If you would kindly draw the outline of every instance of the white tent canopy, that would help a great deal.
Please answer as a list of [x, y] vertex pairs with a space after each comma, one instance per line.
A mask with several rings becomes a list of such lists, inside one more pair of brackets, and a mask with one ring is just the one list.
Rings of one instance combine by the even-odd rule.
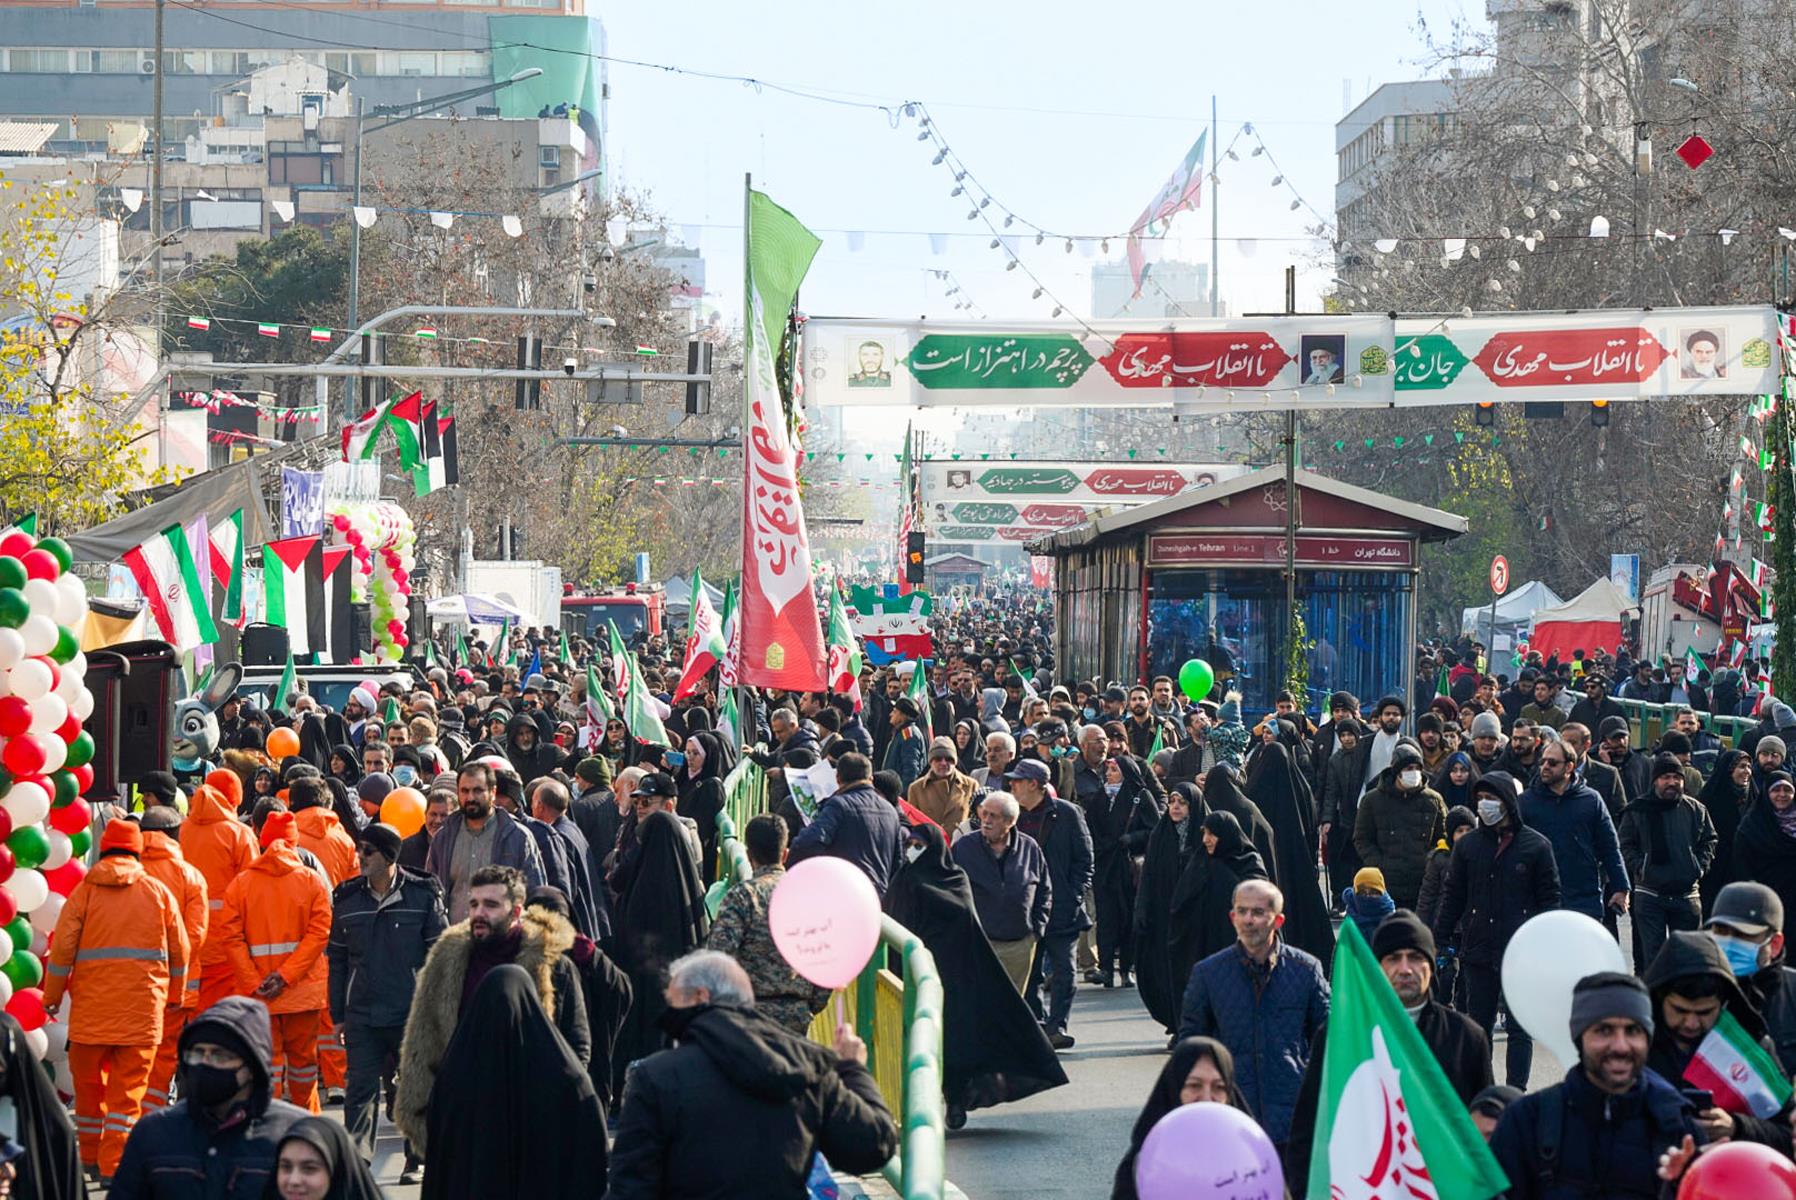
[[[676, 574], [663, 584], [668, 611], [684, 613], [690, 607], [692, 595], [691, 579]], [[703, 586], [707, 598], [715, 609], [721, 610], [724, 592], [706, 581]]]
[[[1541, 581], [1536, 580], [1525, 583], [1497, 599], [1495, 625], [1499, 632], [1510, 631], [1529, 622], [1539, 610], [1551, 608], [1564, 604], [1562, 598]], [[1488, 603], [1474, 607], [1467, 607], [1462, 610], [1462, 633], [1476, 637], [1483, 637], [1489, 634], [1491, 623], [1491, 607]]]
[[1625, 616], [1638, 612], [1638, 606], [1627, 598], [1607, 576], [1599, 579], [1571, 600], [1549, 608], [1543, 608], [1533, 613], [1536, 626], [1549, 622], [1619, 621]]
[[432, 600], [427, 605], [427, 613], [432, 620], [451, 624], [496, 626], [506, 622], [516, 625], [527, 623], [526, 615], [514, 605], [489, 594], [470, 593], [451, 595]]

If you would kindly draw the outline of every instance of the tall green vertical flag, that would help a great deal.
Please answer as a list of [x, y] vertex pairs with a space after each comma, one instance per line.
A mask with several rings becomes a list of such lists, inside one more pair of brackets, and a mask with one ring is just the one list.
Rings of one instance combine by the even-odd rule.
[[585, 701], [592, 723], [601, 728], [612, 719], [614, 713], [604, 688], [598, 677], [596, 665], [589, 663], [585, 676]]
[[927, 680], [927, 670], [928, 660], [918, 660], [906, 693], [919, 707], [921, 714], [920, 720], [923, 727], [926, 742], [933, 739], [932, 718], [932, 699]]
[[1436, 687], [1436, 695], [1441, 696], [1450, 696], [1449, 669], [1443, 665], [1437, 674]]
[[286, 703], [296, 687], [296, 669], [293, 655], [289, 651], [282, 674], [274, 689], [270, 699], [270, 708], [286, 711]]
[[559, 637], [558, 656], [560, 662], [570, 673], [574, 670], [576, 665], [565, 630], [561, 630], [557, 632]]
[[620, 698], [621, 715], [632, 735], [640, 741], [653, 745], [667, 746], [672, 744], [654, 706], [654, 702], [643, 681], [639, 664], [634, 655], [626, 649], [614, 622], [608, 622], [613, 656], [621, 663]]
[[1164, 737], [1165, 727], [1162, 720], [1155, 718], [1156, 734], [1146, 759], [1151, 763], [1164, 747]]
[[458, 626], [455, 631], [455, 639], [453, 657], [453, 664], [458, 667], [464, 667], [470, 665], [470, 654], [465, 635], [462, 629]]
[[438, 666], [438, 658], [434, 638], [429, 638], [424, 644], [424, 658], [428, 668], [434, 668]]
[[1507, 1191], [1508, 1181], [1426, 1043], [1383, 974], [1358, 930], [1351, 921], [1342, 924], [1335, 951], [1331, 1002], [1309, 1179], [1302, 1193], [1309, 1200], [1331, 1200], [1331, 1196], [1430, 1196], [1453, 1200], [1486, 1200]]

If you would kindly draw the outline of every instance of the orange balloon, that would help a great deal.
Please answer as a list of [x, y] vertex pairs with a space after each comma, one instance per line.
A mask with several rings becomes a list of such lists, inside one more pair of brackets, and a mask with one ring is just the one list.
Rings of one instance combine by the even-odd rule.
[[300, 751], [300, 740], [296, 732], [289, 728], [279, 727], [270, 732], [266, 740], [266, 753], [277, 761], [288, 757], [298, 755]]
[[415, 788], [401, 787], [387, 794], [380, 806], [380, 820], [398, 831], [402, 837], [410, 837], [423, 827], [426, 807], [425, 796]]

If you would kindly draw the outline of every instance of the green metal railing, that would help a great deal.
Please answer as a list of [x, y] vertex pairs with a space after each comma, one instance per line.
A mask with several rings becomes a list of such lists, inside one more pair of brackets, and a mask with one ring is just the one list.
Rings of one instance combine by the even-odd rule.
[[[932, 955], [919, 938], [889, 916], [882, 916], [880, 944], [858, 978], [836, 994], [810, 1027], [813, 1040], [833, 1046], [837, 1007], [849, 1017], [868, 1050], [868, 1067], [887, 1105], [900, 1122], [900, 1151], [882, 1168], [882, 1174], [904, 1200], [943, 1200], [945, 1185], [945, 1111], [942, 1074], [944, 1011], [943, 986]], [[726, 802], [719, 819], [719, 877], [706, 896], [713, 917], [728, 887], [753, 875], [738, 829], [765, 807], [766, 775], [746, 758], [725, 779]], [[895, 974], [885, 966], [895, 953], [903, 973]]]
[[[1684, 706], [1624, 699], [1619, 702], [1628, 717], [1634, 746], [1655, 746], [1673, 716]], [[1719, 737], [1727, 749], [1737, 745], [1742, 735], [1758, 723], [1750, 718], [1695, 712], [1699, 727]]]

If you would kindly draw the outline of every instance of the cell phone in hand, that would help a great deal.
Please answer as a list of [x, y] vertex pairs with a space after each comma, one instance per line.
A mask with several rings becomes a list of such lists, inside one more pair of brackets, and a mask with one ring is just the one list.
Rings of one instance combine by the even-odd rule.
[[1679, 1093], [1691, 1103], [1698, 1112], [1706, 1111], [1715, 1107], [1713, 1095], [1709, 1090], [1690, 1088], [1682, 1088]]

